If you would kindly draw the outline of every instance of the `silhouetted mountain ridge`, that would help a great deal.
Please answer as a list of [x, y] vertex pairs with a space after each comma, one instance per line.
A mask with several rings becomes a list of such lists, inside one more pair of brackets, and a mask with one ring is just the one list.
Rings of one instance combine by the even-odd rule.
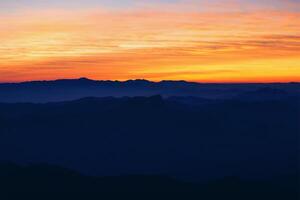
[[[296, 83], [291, 84], [287, 83], [261, 84], [209, 84], [180, 81], [169, 81], [153, 82], [141, 79], [124, 81], [97, 81], [84, 78], [78, 79], [66, 79], [51, 81], [38, 81], [19, 83], [4, 83], [0, 84], [0, 102], [6, 102], [10, 103], [19, 102], [32, 102], [39, 103], [65, 101], [75, 100], [86, 97], [108, 97], [106, 96], [120, 97], [147, 96], [160, 95], [164, 97], [178, 96], [185, 97], [191, 96], [200, 98], [211, 99], [228, 99], [240, 96], [241, 94], [258, 91], [265, 88], [269, 88], [272, 90], [280, 90], [288, 95], [299, 95], [300, 91], [300, 84]], [[265, 90], [264, 92], [269, 92]]]

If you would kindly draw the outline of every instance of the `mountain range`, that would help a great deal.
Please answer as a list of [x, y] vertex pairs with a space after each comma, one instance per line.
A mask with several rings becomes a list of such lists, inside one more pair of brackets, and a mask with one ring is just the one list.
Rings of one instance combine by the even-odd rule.
[[[97, 81], [81, 78], [81, 79], [0, 84], [0, 188], [11, 191], [35, 191], [35, 187], [42, 191], [87, 191], [92, 192], [109, 190], [113, 192], [122, 191], [153, 191], [166, 192], [175, 191], [196, 192], [205, 199], [212, 193], [216, 193], [215, 200], [230, 194], [236, 194], [236, 188], [240, 196], [236, 199], [246, 199], [244, 194], [256, 199], [282, 199], [289, 196], [293, 198], [297, 195], [296, 189], [299, 185], [300, 172], [299, 159], [300, 83], [250, 84], [213, 84], [193, 83], [182, 81], [171, 81], [151, 82], [146, 80], [116, 81]], [[211, 185], [199, 184], [224, 179], [224, 177], [238, 177], [232, 181], [227, 181]], [[273, 193], [274, 189], [284, 193]], [[7, 165], [1, 163], [16, 163]]]
[[[261, 84], [209, 84], [180, 81], [169, 81], [153, 82], [145, 80], [131, 80], [122, 82], [118, 81], [97, 81], [85, 78], [48, 81], [38, 81], [18, 83], [0, 83], [0, 102], [12, 103], [23, 102], [27, 102], [42, 103], [74, 100], [86, 97], [105, 97], [109, 96], [116, 97], [122, 97], [147, 96], [160, 95], [164, 97], [170, 97], [175, 96], [186, 97], [190, 96], [208, 99], [227, 99], [239, 97], [239, 98], [246, 97], [250, 93], [252, 93], [252, 97], [257, 92], [257, 98], [269, 98], [274, 96], [276, 98], [283, 98], [300, 94], [300, 83], [283, 83]], [[259, 92], [268, 93], [262, 96]]]

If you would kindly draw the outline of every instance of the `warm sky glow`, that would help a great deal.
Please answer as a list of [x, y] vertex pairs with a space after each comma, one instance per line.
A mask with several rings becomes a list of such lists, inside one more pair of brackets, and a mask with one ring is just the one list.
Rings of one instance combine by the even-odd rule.
[[300, 81], [300, 2], [296, 0], [222, 0], [218, 1], [200, 0], [169, 0], [143, 1], [125, 0], [116, 2], [101, 0], [48, 1], [28, 0], [1, 0], [0, 5], [0, 82], [4, 82], [86, 77], [94, 79], [116, 79], [121, 80], [143, 78], [156, 81], [164, 79], [173, 80], [185, 80], [205, 82], [279, 82]]

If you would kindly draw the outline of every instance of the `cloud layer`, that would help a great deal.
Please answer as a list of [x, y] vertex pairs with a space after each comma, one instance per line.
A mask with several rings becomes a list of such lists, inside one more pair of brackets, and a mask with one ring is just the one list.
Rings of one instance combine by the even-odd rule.
[[244, 1], [190, 1], [170, 1], [150, 3], [139, 1], [134, 7], [113, 9], [116, 5], [109, 7], [80, 8], [36, 9], [23, 9], [13, 12], [0, 14], [0, 81], [18, 81], [38, 79], [72, 78], [85, 76], [97, 79], [116, 79], [121, 80], [135, 78], [145, 78], [153, 80], [170, 79], [181, 79], [210, 82], [264, 82], [287, 81], [300, 81], [300, 43], [300, 14], [297, 10], [299, 7], [297, 1], [272, 1], [264, 0], [259, 3], [251, 3]]

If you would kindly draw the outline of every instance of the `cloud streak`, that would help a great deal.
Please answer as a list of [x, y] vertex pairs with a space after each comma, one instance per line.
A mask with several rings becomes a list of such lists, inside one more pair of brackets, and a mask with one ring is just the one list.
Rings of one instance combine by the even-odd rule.
[[[222, 82], [226, 81], [233, 82], [251, 81], [255, 82], [284, 81], [300, 81], [300, 77], [295, 76], [300, 70], [300, 13], [290, 9], [289, 5], [299, 6], [297, 2], [286, 3], [286, 8], [281, 10], [265, 6], [261, 3], [258, 10], [254, 5], [244, 10], [240, 1], [213, 1], [209, 3], [202, 1], [190, 1], [184, 10], [175, 9], [186, 1], [163, 3], [159, 9], [152, 4], [140, 1], [138, 8], [113, 10], [106, 8], [80, 9], [67, 10], [63, 9], [24, 11], [11, 14], [0, 14], [0, 81], [19, 81], [35, 79], [45, 79], [68, 78], [82, 76], [98, 79], [115, 79], [122, 80], [130, 78], [148, 78], [152, 80], [169, 79], [183, 79], [197, 81]], [[200, 4], [210, 9], [197, 11], [187, 7]], [[278, 1], [279, 6], [284, 1]], [[213, 8], [219, 6], [223, 9]]]

